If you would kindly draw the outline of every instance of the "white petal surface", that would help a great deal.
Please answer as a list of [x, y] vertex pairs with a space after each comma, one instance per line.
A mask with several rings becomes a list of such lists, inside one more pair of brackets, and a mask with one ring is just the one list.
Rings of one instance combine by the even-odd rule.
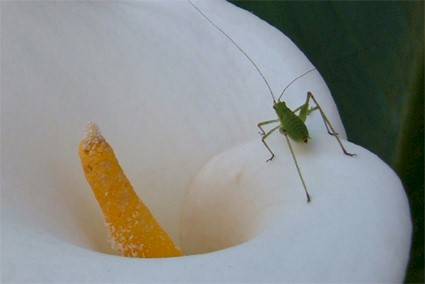
[[407, 264], [411, 233], [411, 227], [409, 207], [403, 187], [395, 173], [375, 155], [356, 145], [343, 141], [349, 150], [358, 154], [353, 158], [344, 155], [333, 137], [314, 132], [308, 144], [295, 144], [294, 149], [313, 201], [308, 204], [290, 153], [283, 136], [278, 134], [270, 138], [270, 146], [276, 153], [276, 158], [267, 164], [264, 160], [268, 157], [268, 153], [259, 140], [247, 143], [213, 157], [202, 169], [192, 184], [185, 203], [182, 226], [183, 249], [188, 252], [197, 253], [229, 247], [251, 240], [248, 244], [262, 247], [252, 256], [267, 267], [271, 265], [270, 275], [264, 276], [269, 282], [275, 279], [288, 281], [327, 282], [357, 282], [364, 281], [376, 283], [402, 282]]

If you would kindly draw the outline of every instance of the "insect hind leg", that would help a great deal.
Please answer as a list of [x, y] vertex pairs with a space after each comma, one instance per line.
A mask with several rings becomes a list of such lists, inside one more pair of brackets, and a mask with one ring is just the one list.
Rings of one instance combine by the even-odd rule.
[[321, 107], [311, 92], [307, 92], [307, 99], [306, 103], [308, 104], [309, 100], [311, 99], [315, 102], [316, 107], [319, 111], [326, 128], [329, 134], [335, 137], [341, 148], [344, 154], [353, 157], [351, 156], [356, 156], [356, 154], [351, 153], [346, 150], [341, 141], [339, 137], [337, 132], [334, 129], [331, 123], [323, 111]]
[[[317, 110], [319, 110], [319, 108], [318, 106], [310, 108], [309, 110], [308, 106], [309, 107], [310, 96], [307, 96], [305, 103], [297, 108], [293, 111], [295, 113], [299, 111], [298, 117], [304, 121], [304, 123], [308, 115]], [[329, 135], [335, 136], [339, 134], [331, 130], [325, 120], [323, 120], [324, 122], [324, 124]]]

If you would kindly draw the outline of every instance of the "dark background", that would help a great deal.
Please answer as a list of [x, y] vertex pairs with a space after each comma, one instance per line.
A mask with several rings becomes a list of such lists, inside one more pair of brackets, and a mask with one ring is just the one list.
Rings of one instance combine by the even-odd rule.
[[424, 2], [296, 2], [264, 1], [230, 1], [238, 6], [252, 12], [289, 36], [319, 70], [332, 92], [348, 135], [349, 140], [370, 150], [379, 156], [397, 172], [403, 183], [409, 198], [414, 228], [411, 256], [405, 282], [410, 283], [424, 283], [424, 131]]

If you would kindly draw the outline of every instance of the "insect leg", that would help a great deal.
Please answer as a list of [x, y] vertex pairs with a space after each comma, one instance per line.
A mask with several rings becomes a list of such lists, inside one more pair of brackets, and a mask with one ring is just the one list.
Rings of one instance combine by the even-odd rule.
[[262, 138], [262, 142], [270, 153], [271, 153], [271, 157], [265, 161], [267, 162], [271, 161], [274, 157], [275, 156], [274, 154], [268, 145], [265, 141], [266, 138], [271, 134], [278, 129], [279, 129], [280, 125], [278, 126], [277, 126], [272, 129], [268, 132], [264, 134]]
[[[338, 133], [334, 132], [336, 131], [331, 130], [326, 122], [326, 121], [323, 116], [325, 115], [321, 112], [321, 115], [324, 122], [325, 127], [329, 135], [337, 137], [338, 135]], [[313, 111], [318, 109], [320, 108], [316, 107], [310, 110], [309, 114]]]
[[[309, 103], [311, 96], [307, 95], [306, 102], [302, 105], [293, 111], [295, 112], [299, 110], [300, 110], [300, 114], [298, 116], [304, 121], [305, 121], [307, 116], [314, 111], [319, 109], [319, 107], [316, 101], [316, 107], [309, 109], [308, 110]], [[322, 117], [323, 121], [329, 135], [335, 136], [339, 134], [334, 131], [331, 131], [329, 128], [328, 123], [327, 125], [326, 120], [323, 119], [323, 115]], [[321, 114], [322, 116], [322, 111]]]
[[311, 92], [308, 92], [307, 97], [308, 95], [307, 102], [311, 98], [314, 102], [320, 113], [325, 125], [327, 129], [329, 134], [335, 137], [341, 148], [344, 153], [345, 154], [349, 156], [356, 156], [356, 154], [350, 153], [346, 150], [338, 136], [338, 133], [336, 133], [332, 125], [320, 106], [316, 100]]
[[[319, 107], [312, 107], [314, 108], [310, 108], [307, 113], [307, 115], [308, 115], [314, 111], [319, 109], [317, 108]], [[304, 105], [304, 104], [298, 107], [294, 110], [292, 111], [295, 113], [301, 109]]]
[[[307, 115], [311, 114], [312, 112], [319, 109], [317, 106], [313, 108], [311, 108], [307, 111]], [[330, 132], [329, 130], [328, 132]]]
[[273, 120], [270, 120], [261, 122], [257, 124], [257, 126], [260, 130], [259, 135], [260, 133], [263, 137], [266, 133], [262, 127], [264, 125], [266, 125], [272, 123], [280, 121], [277, 119]]
[[286, 132], [283, 133], [285, 137], [289, 147], [291, 153], [295, 164], [301, 181], [305, 192], [306, 194], [307, 202], [310, 202], [311, 200], [310, 196], [307, 189], [306, 185], [300, 170], [296, 157], [291, 144], [288, 136]]
[[[298, 117], [304, 122], [309, 114], [318, 109], [318, 107], [310, 108], [309, 110], [309, 97], [307, 96], [305, 103], [297, 108], [293, 111], [295, 113], [299, 111]], [[326, 124], [326, 128], [328, 129], [328, 127]], [[328, 132], [330, 134], [331, 134], [329, 130]]]

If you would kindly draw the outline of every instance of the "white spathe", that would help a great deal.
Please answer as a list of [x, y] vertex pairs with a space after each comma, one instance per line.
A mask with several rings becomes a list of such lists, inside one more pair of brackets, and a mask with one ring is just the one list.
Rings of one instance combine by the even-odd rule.
[[[301, 279], [319, 275], [320, 270], [312, 267], [302, 273], [280, 274], [282, 263], [276, 262], [281, 244], [269, 244], [270, 254], [265, 253], [264, 241], [276, 234], [271, 227], [251, 241], [227, 250], [182, 258], [149, 260], [124, 258], [104, 253], [112, 253], [106, 240], [106, 232], [100, 210], [82, 173], [77, 151], [83, 128], [89, 120], [97, 122], [114, 148], [123, 167], [135, 188], [174, 239], [181, 244], [188, 244], [180, 235], [195, 239], [197, 231], [192, 237], [182, 230], [188, 224], [180, 224], [186, 193], [191, 181], [210, 158], [238, 144], [258, 138], [256, 122], [274, 118], [270, 96], [264, 83], [250, 64], [230, 42], [214, 29], [186, 2], [10, 2], [1, 2], [1, 103], [2, 281], [7, 282], [129, 282], [176, 281], [187, 282], [213, 280], [242, 281], [246, 280], [291, 281], [293, 274]], [[312, 66], [302, 52], [279, 31], [247, 12], [223, 1], [197, 3], [209, 16], [235, 39], [260, 66], [275, 93], [279, 93], [288, 82]], [[320, 75], [316, 72], [300, 80], [289, 89], [285, 97], [292, 108], [304, 102], [307, 90], [314, 93], [341, 136], [345, 137], [344, 129], [329, 91]], [[389, 269], [407, 257], [409, 247], [407, 243], [396, 259], [381, 257], [379, 262], [370, 263], [370, 270]], [[250, 236], [245, 227], [236, 233], [251, 237], [265, 229], [267, 222], [255, 222]], [[399, 215], [399, 233], [410, 238], [410, 221]], [[319, 114], [313, 114], [307, 123], [311, 129], [324, 130]], [[329, 272], [326, 279], [344, 279], [344, 275], [338, 270], [328, 266]], [[393, 211], [408, 210], [401, 188], [394, 196], [403, 205]], [[289, 195], [304, 205], [301, 191], [287, 189]], [[400, 265], [393, 280], [400, 281], [405, 267]], [[315, 226], [316, 234], [326, 236], [326, 226]], [[303, 257], [295, 254], [284, 253], [288, 262]], [[316, 175], [306, 173], [309, 183], [320, 183], [320, 178], [310, 179]], [[258, 204], [271, 197], [259, 191]], [[313, 203], [319, 202], [318, 191], [312, 189]], [[351, 214], [362, 214], [367, 223], [367, 212], [355, 209]], [[293, 188], [297, 189], [296, 173], [291, 171]], [[275, 176], [275, 183], [283, 186], [281, 176]], [[324, 260], [332, 258], [333, 246]], [[265, 168], [264, 157], [257, 163]], [[362, 274], [355, 279], [362, 279], [370, 274]], [[388, 172], [387, 166], [382, 165], [381, 170]], [[260, 153], [252, 153], [251, 159]]]
[[285, 139], [280, 133], [270, 138], [270, 146], [276, 153], [275, 159], [267, 164], [264, 160], [270, 156], [260, 141], [255, 140], [224, 152], [212, 158], [194, 179], [185, 202], [182, 226], [183, 249], [187, 252], [196, 253], [229, 247], [254, 238], [251, 242], [254, 247], [252, 255], [259, 263], [273, 262], [276, 270], [268, 271], [276, 278], [264, 276], [267, 281], [278, 280], [316, 282], [372, 282], [377, 283], [402, 282], [408, 257], [411, 227], [408, 203], [401, 183], [396, 174], [375, 155], [361, 147], [343, 140], [344, 145], [358, 156], [350, 157], [344, 155], [333, 137], [314, 132], [308, 144], [294, 144], [294, 150], [313, 201], [308, 203]]

